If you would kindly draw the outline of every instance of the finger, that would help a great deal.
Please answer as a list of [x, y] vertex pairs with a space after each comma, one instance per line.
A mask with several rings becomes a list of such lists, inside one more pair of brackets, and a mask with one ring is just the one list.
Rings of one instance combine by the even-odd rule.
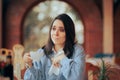
[[59, 64], [60, 60], [58, 57], [58, 59], [54, 59], [53, 63], [54, 62], [57, 63], [58, 62]]
[[29, 68], [33, 66], [32, 63], [26, 63], [25, 66], [27, 68]]
[[60, 64], [58, 63], [56, 63], [56, 67], [60, 67]]
[[30, 59], [28, 59], [27, 62], [32, 62], [32, 60]]
[[32, 62], [32, 61], [31, 57], [27, 56], [24, 56], [23, 60], [25, 60], [23, 61], [27, 63], [28, 62]]
[[33, 60], [32, 59], [28, 57], [26, 60], [26, 62], [32, 62]]
[[29, 57], [29, 53], [25, 53], [23, 57], [24, 60], [28, 55]]
[[55, 62], [52, 64], [56, 67], [60, 67], [60, 63], [59, 62]]
[[26, 56], [30, 56], [30, 53], [25, 53]]
[[29, 56], [26, 57], [31, 60], [33, 59]]
[[54, 63], [54, 66], [57, 67], [57, 65], [58, 64]]
[[32, 62], [30, 62], [26, 64], [31, 65], [32, 65]]

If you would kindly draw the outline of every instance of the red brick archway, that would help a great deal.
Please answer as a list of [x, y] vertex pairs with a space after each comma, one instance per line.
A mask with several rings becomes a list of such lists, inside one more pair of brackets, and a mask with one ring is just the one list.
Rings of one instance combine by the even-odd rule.
[[120, 36], [119, 38], [120, 34], [120, 2], [117, 8], [115, 13], [114, 24], [114, 51], [116, 54], [120, 54]]
[[[95, 3], [91, 0], [65, 0], [65, 2], [66, 2], [72, 6], [78, 13], [82, 19], [84, 26], [85, 34], [84, 32], [85, 38], [85, 42], [84, 46], [86, 53], [91, 55], [92, 56], [97, 53], [100, 52], [102, 52], [102, 32], [103, 34], [102, 30], [103, 26], [102, 28], [102, 21], [100, 12]], [[5, 33], [7, 34], [2, 34], [6, 37], [3, 39], [4, 44], [3, 46], [7, 48], [9, 48], [11, 49], [13, 45], [17, 43], [21, 43], [21, 45], [23, 41], [22, 40], [23, 33], [22, 26], [24, 19], [26, 15], [32, 7], [44, 0], [19, 0], [15, 1], [17, 0], [12, 0], [7, 11], [6, 16], [6, 24]]]

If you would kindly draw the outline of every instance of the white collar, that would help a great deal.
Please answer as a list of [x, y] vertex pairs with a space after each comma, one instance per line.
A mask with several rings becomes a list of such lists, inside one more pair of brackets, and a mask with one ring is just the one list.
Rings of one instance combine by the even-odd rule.
[[54, 56], [56, 56], [61, 54], [61, 51], [63, 51], [63, 48], [60, 48], [57, 53], [55, 50], [53, 46], [52, 51], [54, 52]]

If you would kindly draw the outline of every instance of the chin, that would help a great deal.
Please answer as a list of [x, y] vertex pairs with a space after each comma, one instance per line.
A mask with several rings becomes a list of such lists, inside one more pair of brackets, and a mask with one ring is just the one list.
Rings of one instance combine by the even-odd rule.
[[56, 42], [53, 43], [56, 45], [60, 45], [62, 43]]
[[56, 42], [54, 44], [56, 45], [61, 44]]

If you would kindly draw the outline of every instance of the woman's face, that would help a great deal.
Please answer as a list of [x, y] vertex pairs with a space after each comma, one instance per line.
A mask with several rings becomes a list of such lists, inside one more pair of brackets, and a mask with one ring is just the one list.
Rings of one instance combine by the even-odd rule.
[[66, 35], [63, 22], [61, 20], [57, 19], [53, 22], [53, 24], [51, 30], [51, 38], [55, 46], [56, 45], [64, 45], [65, 44], [66, 36]]

